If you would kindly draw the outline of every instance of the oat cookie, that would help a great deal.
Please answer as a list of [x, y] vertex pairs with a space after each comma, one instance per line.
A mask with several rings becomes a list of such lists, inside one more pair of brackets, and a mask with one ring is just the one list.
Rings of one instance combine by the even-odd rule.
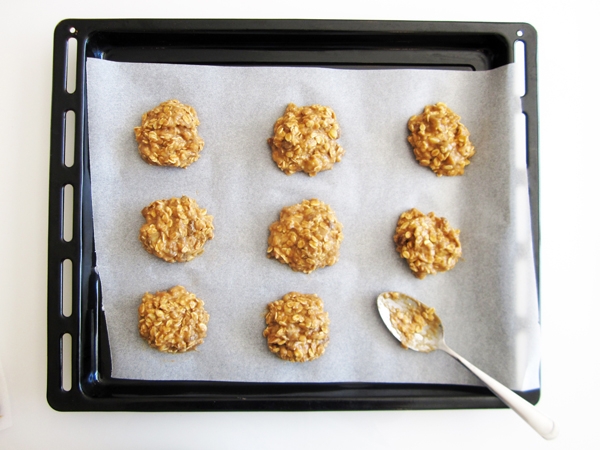
[[186, 196], [179, 198], [173, 198], [166, 200], [158, 200], [145, 207], [141, 212], [147, 222], [140, 228], [139, 238], [145, 249], [150, 253], [168, 262], [184, 262], [189, 261], [203, 253], [205, 243], [214, 237], [213, 217], [207, 214], [206, 209], [201, 209], [195, 200]]
[[313, 176], [321, 171], [331, 169], [336, 162], [340, 162], [345, 151], [337, 142], [340, 132], [334, 111], [329, 107], [317, 105], [298, 107], [291, 102], [287, 107], [285, 114], [274, 123], [273, 136], [267, 141], [271, 148], [273, 160], [284, 173], [288, 175], [301, 171]]
[[432, 212], [426, 215], [414, 208], [403, 213], [398, 220], [396, 231], [393, 239], [396, 244], [396, 249], [402, 258], [406, 259], [416, 278], [423, 279], [427, 275], [434, 274], [452, 269], [461, 257], [462, 251], [459, 235], [460, 230], [451, 228], [447, 219], [438, 217]]
[[197, 133], [197, 128], [200, 123], [195, 109], [189, 105], [185, 105], [176, 100], [170, 100], [162, 103], [152, 110], [143, 114], [141, 126], [133, 128], [141, 157], [149, 164], [161, 166], [171, 166], [185, 168], [197, 160], [204, 145], [204, 141]]
[[336, 263], [339, 257], [339, 248], [343, 239], [342, 224], [338, 222], [334, 212], [328, 205], [318, 199], [304, 200], [298, 204], [283, 208], [280, 213], [280, 219], [269, 226], [270, 234], [268, 241], [267, 256], [289, 265], [295, 271], [310, 273], [316, 269], [332, 265]]
[[470, 158], [474, 155], [475, 151], [473, 144], [469, 140], [470, 133], [460, 121], [460, 117], [456, 114], [445, 104], [440, 102], [435, 105], [427, 105], [422, 114], [411, 117], [408, 123], [408, 127], [412, 134], [407, 139], [413, 147], [413, 151], [416, 159], [421, 165], [430, 167], [437, 176], [455, 176], [464, 174], [464, 167], [470, 164]]
[[207, 326], [209, 319], [209, 315], [204, 308], [204, 302], [188, 291], [182, 286], [176, 286], [167, 291], [159, 291], [154, 294], [146, 293], [143, 297], [138, 310], [138, 326], [141, 337], [147, 341], [149, 345], [163, 352], [176, 353], [185, 352], [194, 348], [202, 343], [207, 334]]
[[329, 340], [329, 320], [328, 313], [323, 310], [323, 302], [316, 294], [303, 294], [296, 292], [290, 292], [281, 299], [270, 303], [265, 317], [266, 327], [262, 335], [267, 338], [267, 343], [270, 350], [282, 359], [294, 362], [304, 362], [313, 360], [323, 355]]

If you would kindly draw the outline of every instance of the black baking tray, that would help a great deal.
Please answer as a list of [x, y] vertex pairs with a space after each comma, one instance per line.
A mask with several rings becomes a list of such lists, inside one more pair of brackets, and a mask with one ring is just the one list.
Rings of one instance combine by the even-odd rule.
[[[112, 378], [110, 348], [102, 305], [102, 288], [95, 260], [87, 127], [86, 58], [108, 59], [112, 61], [246, 66], [269, 65], [369, 68], [424, 68], [479, 71], [492, 69], [513, 62], [515, 41], [524, 42], [526, 94], [521, 99], [526, 119], [527, 158], [536, 271], [539, 280], [538, 147], [537, 75], [536, 63], [537, 41], [535, 29], [526, 23], [492, 23], [312, 20], [256, 20], [68, 19], [57, 24], [54, 36], [49, 205], [48, 290], [48, 352], [47, 399], [51, 407], [60, 411], [133, 411], [356, 410], [494, 408], [505, 406], [485, 387], [432, 384], [364, 383], [265, 383], [131, 380]], [[64, 240], [64, 190], [69, 184], [73, 189], [73, 227], [71, 240]], [[75, 90], [67, 89], [68, 41], [74, 38], [77, 42]], [[63, 285], [63, 263], [66, 259], [72, 262], [71, 286]], [[65, 164], [65, 141], [74, 139], [73, 164]], [[63, 294], [66, 290], [71, 292], [72, 310], [68, 316], [63, 315]], [[67, 137], [66, 116], [70, 110], [75, 113], [74, 136]], [[539, 401], [540, 389], [518, 393], [532, 403]], [[64, 335], [71, 335], [71, 349], [63, 348]]]

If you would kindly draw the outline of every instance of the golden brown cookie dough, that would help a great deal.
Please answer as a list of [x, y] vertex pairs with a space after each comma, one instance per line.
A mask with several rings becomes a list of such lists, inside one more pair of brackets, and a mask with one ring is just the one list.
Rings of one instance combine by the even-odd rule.
[[186, 196], [179, 198], [173, 198], [166, 200], [158, 200], [141, 210], [146, 222], [140, 229], [139, 238], [145, 249], [150, 253], [168, 262], [187, 262], [203, 253], [206, 241], [213, 238], [213, 217], [207, 214], [206, 209], [201, 209], [195, 200]]
[[291, 102], [287, 107], [285, 114], [275, 122], [272, 137], [267, 140], [271, 148], [273, 160], [284, 173], [288, 175], [301, 171], [313, 176], [324, 170], [330, 170], [336, 162], [340, 162], [345, 151], [337, 142], [340, 132], [334, 111], [329, 107], [317, 105], [298, 107]]
[[460, 117], [456, 114], [445, 104], [440, 102], [435, 105], [427, 105], [422, 114], [411, 117], [408, 123], [408, 127], [412, 134], [408, 138], [417, 161], [424, 166], [429, 166], [437, 176], [454, 176], [463, 174], [465, 166], [470, 164], [469, 158], [474, 155], [475, 149], [469, 139], [470, 133], [464, 125], [459, 122]]
[[154, 294], [146, 293], [143, 297], [138, 310], [138, 326], [141, 337], [147, 341], [149, 345], [161, 351], [173, 353], [185, 352], [192, 349], [202, 343], [207, 334], [207, 326], [209, 319], [209, 315], [204, 308], [204, 302], [188, 291], [182, 286], [176, 286], [167, 291], [159, 291]]
[[262, 335], [267, 338], [267, 343], [270, 350], [284, 360], [295, 362], [303, 362], [313, 360], [323, 355], [329, 340], [329, 320], [328, 313], [323, 310], [323, 302], [316, 294], [303, 294], [296, 292], [290, 292], [281, 299], [270, 303], [265, 317], [266, 327]]
[[170, 100], [162, 103], [152, 110], [143, 114], [141, 126], [134, 129], [140, 155], [149, 164], [161, 166], [171, 166], [185, 168], [197, 160], [204, 145], [204, 141], [197, 134], [197, 128], [200, 123], [195, 109], [189, 105], [185, 105], [176, 100]]
[[339, 248], [343, 239], [342, 224], [338, 222], [334, 212], [328, 205], [317, 199], [311, 199], [282, 209], [279, 220], [271, 224], [268, 242], [267, 256], [289, 265], [295, 271], [309, 273], [317, 269], [335, 264], [339, 257]]
[[400, 215], [394, 237], [396, 248], [401, 257], [407, 260], [410, 268], [416, 277], [422, 279], [427, 275], [447, 271], [453, 268], [462, 254], [461, 245], [459, 239], [460, 230], [451, 228], [446, 218], [436, 217], [433, 211], [426, 215], [414, 208]]

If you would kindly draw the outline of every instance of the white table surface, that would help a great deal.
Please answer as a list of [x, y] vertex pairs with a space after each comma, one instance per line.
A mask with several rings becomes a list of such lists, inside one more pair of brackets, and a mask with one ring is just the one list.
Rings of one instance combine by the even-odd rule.
[[[600, 448], [600, 438], [593, 415], [600, 397], [596, 384], [600, 378], [594, 335], [600, 303], [595, 281], [598, 276], [600, 248], [592, 217], [597, 202], [600, 154], [595, 106], [600, 100], [596, 67], [597, 17], [591, 0], [556, 1], [506, 0], [501, 3], [465, 0], [413, 2], [374, 0], [356, 4], [311, 0], [296, 2], [272, 1], [135, 1], [15, 0], [4, 3], [0, 15], [0, 207], [0, 358], [11, 403], [12, 425], [0, 431], [0, 449], [139, 449], [183, 449], [430, 448], [544, 448], [583, 449]], [[126, 18], [131, 17], [184, 18], [282, 18], [440, 20], [531, 23], [538, 30], [541, 196], [542, 397], [537, 406], [558, 422], [562, 432], [555, 441], [544, 441], [510, 410], [377, 411], [371, 412], [157, 413], [67, 413], [54, 411], [46, 402], [46, 295], [49, 152], [53, 29], [61, 19], [70, 18]]]

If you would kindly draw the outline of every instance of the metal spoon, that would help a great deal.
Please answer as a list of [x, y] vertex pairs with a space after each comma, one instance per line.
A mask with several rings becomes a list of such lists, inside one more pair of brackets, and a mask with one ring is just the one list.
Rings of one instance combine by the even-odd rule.
[[393, 292], [387, 292], [379, 295], [377, 302], [379, 313], [388, 330], [401, 342], [402, 346], [416, 351], [429, 353], [434, 350], [442, 350], [453, 357], [483, 381], [496, 396], [512, 409], [543, 437], [548, 440], [553, 439], [558, 436], [558, 428], [555, 422], [538, 411], [536, 407], [470, 363], [450, 348], [445, 343], [442, 324], [434, 309], [404, 294]]

